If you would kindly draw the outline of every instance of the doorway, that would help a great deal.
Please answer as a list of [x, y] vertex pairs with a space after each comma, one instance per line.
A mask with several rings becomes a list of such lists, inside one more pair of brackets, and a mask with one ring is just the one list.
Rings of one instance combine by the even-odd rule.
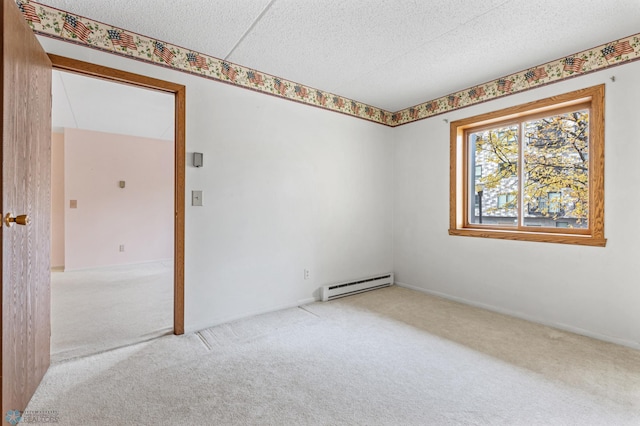
[[[163, 268], [167, 265], [161, 262], [132, 270], [130, 265], [118, 266], [115, 271], [111, 267], [108, 273], [112, 276], [126, 274], [148, 281], [149, 276], [164, 273], [170, 281], [167, 291], [173, 293], [173, 323], [171, 327], [174, 334], [184, 334], [184, 196], [185, 152], [185, 90], [184, 86], [143, 76], [54, 55], [48, 55], [53, 65], [54, 73], [58, 71], [86, 77], [95, 78], [112, 83], [123, 83], [138, 89], [142, 88], [173, 95], [173, 124], [164, 131], [170, 133], [166, 139], [171, 139], [173, 150], [172, 154], [173, 180], [172, 209], [168, 217], [173, 226], [172, 245], [169, 249], [172, 259], [172, 272]], [[110, 218], [115, 226], [124, 226], [133, 223], [134, 229], [136, 221], [145, 221], [145, 218], [133, 213], [130, 208], [124, 208]], [[132, 316], [130, 322], [121, 325], [135, 332], [140, 331], [139, 322], [140, 317]], [[78, 208], [79, 200], [64, 198], [64, 208]], [[127, 187], [126, 178], [113, 182], [122, 195]], [[122, 259], [128, 248], [127, 244], [120, 244], [115, 247]], [[97, 256], [108, 265], [111, 254]], [[82, 269], [82, 262], [78, 262], [70, 269]], [[126, 298], [126, 292], [120, 295], [110, 295], [116, 299], [119, 297]], [[156, 235], [153, 231], [147, 230], [147, 236]], [[118, 110], [110, 112], [117, 118]], [[52, 266], [58, 266], [59, 261], [53, 261]], [[139, 238], [135, 241], [143, 242], [146, 238]], [[77, 277], [84, 271], [78, 271]], [[116, 310], [112, 315], [119, 315]], [[144, 336], [139, 336], [144, 340]]]

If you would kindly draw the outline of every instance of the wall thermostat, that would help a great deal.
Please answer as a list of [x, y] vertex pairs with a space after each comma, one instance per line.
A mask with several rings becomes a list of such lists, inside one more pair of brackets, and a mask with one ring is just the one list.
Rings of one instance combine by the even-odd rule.
[[196, 167], [202, 167], [203, 165], [203, 153], [195, 152], [193, 154], [193, 166]]

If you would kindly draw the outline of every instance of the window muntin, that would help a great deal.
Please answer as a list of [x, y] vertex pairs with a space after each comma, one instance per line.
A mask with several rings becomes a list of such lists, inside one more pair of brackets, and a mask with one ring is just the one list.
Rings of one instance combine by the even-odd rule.
[[604, 86], [597, 86], [567, 94], [451, 123], [451, 191], [450, 234], [595, 245], [604, 245], [604, 171], [603, 128]]

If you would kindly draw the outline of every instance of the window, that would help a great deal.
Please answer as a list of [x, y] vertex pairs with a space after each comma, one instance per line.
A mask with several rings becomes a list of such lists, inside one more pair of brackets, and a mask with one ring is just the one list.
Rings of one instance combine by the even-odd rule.
[[500, 208], [505, 208], [510, 207], [514, 205], [516, 199], [514, 194], [500, 194], [499, 196], [498, 194], [497, 206], [500, 210]]
[[[561, 200], [560, 196], [561, 196], [560, 192], [549, 192], [547, 198], [547, 216], [552, 215], [556, 216], [560, 214], [564, 214], [564, 210], [561, 210]], [[586, 215], [583, 214], [583, 219], [587, 221]], [[581, 226], [581, 223], [578, 223], [577, 226]], [[588, 189], [587, 185], [584, 186]], [[585, 228], [587, 224], [584, 224]]]
[[451, 146], [450, 235], [456, 235], [602, 246], [606, 244], [604, 234], [604, 84], [531, 103], [452, 122], [451, 127]]

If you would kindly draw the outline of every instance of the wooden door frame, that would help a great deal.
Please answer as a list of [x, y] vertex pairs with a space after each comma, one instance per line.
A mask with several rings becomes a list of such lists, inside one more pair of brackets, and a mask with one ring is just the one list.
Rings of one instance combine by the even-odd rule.
[[185, 151], [186, 91], [186, 86], [128, 72], [73, 59], [52, 54], [48, 54], [54, 69], [136, 86], [148, 88], [173, 94], [175, 99], [174, 172], [174, 207], [175, 211], [174, 224], [174, 335], [184, 334], [184, 280], [185, 202]]

